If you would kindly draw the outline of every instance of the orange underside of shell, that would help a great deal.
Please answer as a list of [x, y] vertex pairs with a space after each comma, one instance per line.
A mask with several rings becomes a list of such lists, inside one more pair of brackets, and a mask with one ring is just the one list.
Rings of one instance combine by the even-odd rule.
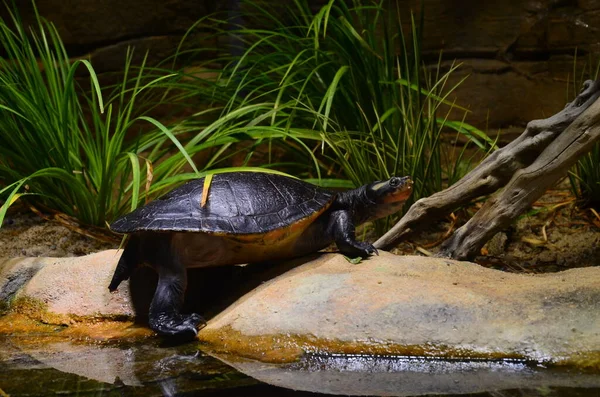
[[299, 249], [298, 241], [303, 238], [303, 234], [318, 217], [329, 207], [324, 205], [324, 208], [297, 222], [265, 233], [241, 234], [217, 233], [195, 233], [183, 232], [174, 234], [172, 242], [172, 249], [179, 253], [180, 257], [187, 267], [196, 267], [217, 266], [258, 262], [296, 257], [307, 253]]

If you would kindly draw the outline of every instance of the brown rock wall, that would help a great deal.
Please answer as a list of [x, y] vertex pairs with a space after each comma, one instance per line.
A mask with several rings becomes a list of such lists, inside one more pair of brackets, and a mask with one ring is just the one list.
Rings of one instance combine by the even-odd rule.
[[[411, 10], [416, 11], [424, 10], [424, 56], [429, 63], [436, 64], [440, 50], [445, 60], [461, 62], [462, 66], [451, 81], [455, 83], [468, 75], [468, 79], [456, 90], [457, 102], [473, 111], [466, 120], [480, 128], [488, 129], [492, 135], [498, 129], [509, 129], [514, 126], [523, 127], [529, 120], [546, 117], [561, 109], [573, 95], [573, 91], [567, 92], [568, 84], [574, 80], [582, 80], [583, 67], [585, 63], [595, 64], [600, 47], [598, 28], [600, 24], [600, 1], [553, 1], [549, 0], [531, 1], [504, 0], [495, 2], [469, 0], [459, 2], [444, 0], [393, 0], [406, 16]], [[573, 75], [576, 51], [578, 52], [577, 75]]]
[[[116, 0], [80, 1], [76, 0], [38, 0], [36, 4], [40, 14], [55, 24], [67, 46], [75, 50], [90, 50], [104, 46], [136, 38], [159, 36], [180, 36], [198, 19], [211, 13], [225, 8], [227, 1], [216, 1], [148, 0], [147, 1], [131, 0], [122, 1]], [[19, 8], [26, 21], [32, 20], [32, 6], [23, 1]]]
[[[424, 13], [424, 55], [427, 62], [435, 64], [441, 50], [445, 61], [457, 61], [464, 64], [452, 80], [457, 82], [468, 74], [468, 79], [456, 91], [457, 102], [472, 110], [466, 121], [494, 133], [499, 129], [524, 126], [528, 120], [544, 117], [562, 108], [568, 99], [567, 83], [582, 76], [573, 76], [575, 50], [579, 51], [578, 74], [582, 69], [582, 65], [599, 52], [600, 1], [508, 0], [495, 1], [467, 0], [458, 2], [446, 0], [388, 0], [390, 8], [397, 6], [406, 22], [411, 11], [418, 13], [423, 7]], [[171, 0], [127, 1], [105, 0], [91, 1], [37, 0], [39, 13], [55, 24], [73, 56], [81, 56], [90, 53], [98, 71], [120, 70], [127, 48], [131, 44], [140, 56], [149, 49], [154, 56], [151, 61], [162, 59], [172, 51], [185, 31], [198, 19], [216, 11], [225, 11], [235, 3], [231, 0], [216, 2]], [[25, 20], [30, 22], [33, 17], [32, 6], [24, 0], [19, 6]], [[311, 0], [316, 8], [323, 0]], [[199, 45], [218, 45], [214, 41]]]

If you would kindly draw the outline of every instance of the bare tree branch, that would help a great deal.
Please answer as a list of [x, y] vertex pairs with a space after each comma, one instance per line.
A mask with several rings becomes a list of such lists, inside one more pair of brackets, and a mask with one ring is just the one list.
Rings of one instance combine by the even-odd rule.
[[467, 258], [476, 254], [481, 246], [498, 231], [510, 224], [520, 213], [544, 193], [546, 189], [563, 176], [579, 157], [591, 149], [594, 141], [599, 139], [600, 101], [596, 103], [600, 93], [600, 81], [586, 81], [580, 95], [560, 112], [546, 119], [531, 121], [519, 137], [504, 147], [496, 151], [458, 182], [447, 189], [417, 201], [394, 227], [374, 244], [377, 248], [388, 249], [410, 236], [423, 225], [427, 225], [477, 197], [492, 193], [510, 183], [508, 187], [500, 196], [492, 198], [468, 223], [459, 229], [443, 245], [441, 255], [457, 258]]

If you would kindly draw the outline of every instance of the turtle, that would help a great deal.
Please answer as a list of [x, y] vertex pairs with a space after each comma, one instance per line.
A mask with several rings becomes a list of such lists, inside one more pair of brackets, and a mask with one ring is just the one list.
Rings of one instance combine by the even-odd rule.
[[110, 292], [115, 291], [121, 282], [127, 279], [139, 264], [148, 264], [158, 272], [158, 282], [149, 310], [149, 327], [160, 335], [187, 339], [194, 338], [206, 322], [199, 314], [181, 314], [187, 281], [186, 268], [256, 263], [299, 257], [316, 252], [335, 242], [340, 252], [349, 257], [364, 257], [379, 253], [372, 244], [355, 240], [355, 226], [397, 212], [411, 194], [412, 184], [410, 177], [392, 177], [385, 181], [377, 181], [346, 192], [334, 192], [290, 176], [263, 172], [227, 172], [213, 175], [204, 200], [205, 178], [191, 180], [161, 197], [119, 218], [109, 226], [113, 232], [130, 234], [109, 286]]

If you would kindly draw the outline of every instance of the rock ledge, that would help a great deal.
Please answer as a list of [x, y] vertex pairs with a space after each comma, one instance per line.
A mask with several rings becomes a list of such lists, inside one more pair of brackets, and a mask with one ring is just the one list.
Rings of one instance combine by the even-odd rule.
[[326, 254], [270, 281], [245, 296], [211, 321], [199, 335], [200, 340], [216, 352], [223, 352], [268, 362], [287, 362], [296, 360], [305, 352], [418, 356], [447, 358], [512, 359], [600, 368], [600, 267], [575, 269], [553, 274], [534, 275], [512, 274], [484, 268], [473, 263], [412, 256], [403, 257], [383, 253], [357, 265], [350, 264], [340, 255]]

